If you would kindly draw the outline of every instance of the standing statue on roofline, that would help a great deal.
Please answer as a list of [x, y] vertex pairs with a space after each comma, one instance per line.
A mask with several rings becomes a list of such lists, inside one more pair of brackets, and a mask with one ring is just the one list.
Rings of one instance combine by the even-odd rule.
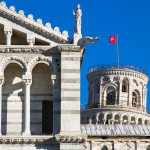
[[81, 21], [82, 14], [82, 10], [80, 8], [80, 4], [77, 5], [77, 9], [75, 12], [73, 9], [73, 14], [75, 17], [75, 22], [74, 33], [82, 35], [81, 34], [81, 29], [82, 19]]

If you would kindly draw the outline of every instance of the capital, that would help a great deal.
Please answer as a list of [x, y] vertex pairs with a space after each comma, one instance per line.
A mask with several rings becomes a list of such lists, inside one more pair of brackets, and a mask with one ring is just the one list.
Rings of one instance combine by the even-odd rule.
[[30, 75], [23, 75], [22, 78], [24, 84], [27, 85], [31, 85], [32, 83], [32, 76]]
[[7, 26], [4, 27], [4, 32], [6, 36], [11, 36], [12, 34], [12, 28]]
[[27, 41], [30, 46], [33, 46], [35, 43], [35, 37], [34, 37], [31, 35], [27, 35]]
[[4, 76], [2, 75], [0, 75], [0, 86], [2, 86], [4, 82]]

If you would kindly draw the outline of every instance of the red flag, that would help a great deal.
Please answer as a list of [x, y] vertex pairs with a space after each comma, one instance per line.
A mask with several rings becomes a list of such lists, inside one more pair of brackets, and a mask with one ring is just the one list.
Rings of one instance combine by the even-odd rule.
[[116, 43], [117, 39], [116, 41], [117, 37], [118, 36], [114, 35], [110, 37], [109, 38], [109, 42], [113, 44], [117, 44]]

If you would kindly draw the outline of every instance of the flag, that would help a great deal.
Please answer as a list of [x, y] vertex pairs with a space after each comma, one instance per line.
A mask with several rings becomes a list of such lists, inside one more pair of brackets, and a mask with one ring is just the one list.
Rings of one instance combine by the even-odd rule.
[[109, 42], [113, 44], [116, 44], [117, 42], [117, 36], [115, 35], [109, 37]]

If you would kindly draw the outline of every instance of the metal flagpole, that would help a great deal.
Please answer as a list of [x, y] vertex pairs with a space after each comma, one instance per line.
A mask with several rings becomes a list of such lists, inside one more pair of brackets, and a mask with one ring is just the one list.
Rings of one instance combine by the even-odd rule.
[[118, 42], [118, 32], [116, 35], [117, 40], [116, 43], [116, 47], [117, 59], [117, 66], [119, 69], [119, 55]]

